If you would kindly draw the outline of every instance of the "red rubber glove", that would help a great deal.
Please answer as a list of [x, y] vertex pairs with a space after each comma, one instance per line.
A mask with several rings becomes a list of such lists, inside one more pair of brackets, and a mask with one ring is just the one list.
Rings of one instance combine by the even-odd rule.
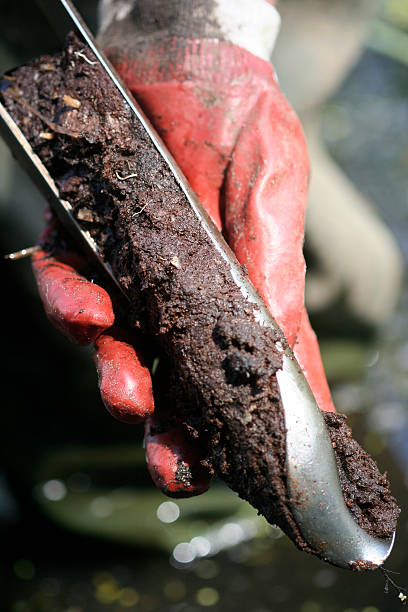
[[149, 370], [146, 366], [139, 347], [135, 342], [135, 338], [122, 330], [112, 327], [115, 319], [111, 298], [103, 288], [85, 278], [79, 271], [86, 268], [86, 263], [81, 256], [71, 252], [61, 235], [56, 221], [47, 207], [46, 212], [46, 228], [38, 240], [46, 249], [48, 244], [59, 244], [58, 250], [53, 250], [52, 254], [44, 250], [37, 251], [32, 258], [32, 265], [39, 292], [47, 315], [53, 325], [63, 333], [73, 342], [80, 345], [86, 345], [95, 341], [95, 360], [102, 399], [107, 409], [115, 418], [128, 423], [140, 423], [154, 411], [152, 388]]
[[[303, 134], [298, 119], [279, 90], [271, 65], [242, 48], [224, 41], [173, 38], [153, 43], [141, 51], [128, 45], [126, 53], [114, 46], [106, 50], [116, 68], [165, 142], [210, 215], [224, 234], [292, 346], [321, 409], [334, 411], [322, 365], [316, 338], [310, 326], [304, 306], [304, 280], [305, 266], [302, 252], [305, 208], [309, 165]], [[83, 344], [95, 341], [95, 356], [102, 398], [107, 408], [115, 417], [128, 422], [136, 422], [153, 413], [151, 382], [139, 347], [111, 329], [114, 317], [110, 298], [104, 290], [85, 280], [67, 260], [56, 254], [52, 257], [43, 252], [34, 256], [33, 265], [41, 297], [50, 320], [73, 341]], [[146, 428], [146, 453], [150, 472], [156, 484], [168, 495], [183, 496], [199, 494], [208, 488], [210, 478], [196, 443], [181, 428], [167, 425], [163, 414], [148, 417]]]

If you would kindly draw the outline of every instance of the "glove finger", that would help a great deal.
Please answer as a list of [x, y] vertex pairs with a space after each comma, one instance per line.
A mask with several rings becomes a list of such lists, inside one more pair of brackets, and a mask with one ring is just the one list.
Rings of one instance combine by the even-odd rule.
[[305, 264], [303, 254], [303, 239], [304, 217], [308, 178], [308, 159], [303, 134], [298, 120], [281, 94], [277, 89], [272, 96], [262, 96], [241, 132], [226, 177], [224, 191], [224, 221], [227, 238], [239, 261], [246, 266], [249, 276], [293, 348], [318, 404], [322, 410], [334, 411], [316, 337], [310, 326], [304, 305], [304, 286]]
[[79, 274], [73, 267], [40, 249], [32, 258], [32, 265], [40, 296], [47, 315], [52, 324], [73, 342], [80, 345], [86, 345], [95, 340], [100, 333], [113, 325], [114, 319], [114, 314], [111, 300], [107, 292], [99, 286], [92, 283]]
[[290, 345], [294, 344], [299, 328], [304, 302], [304, 287], [305, 265], [303, 254], [303, 239], [304, 217], [308, 179], [308, 159], [304, 138], [299, 121], [277, 87], [267, 94], [261, 96], [241, 132], [226, 174], [224, 189], [224, 225], [226, 236], [240, 263], [246, 267], [249, 277], [263, 298]]
[[208, 490], [211, 478], [210, 470], [206, 464], [203, 452], [195, 440], [191, 439], [182, 424], [170, 423], [166, 418], [155, 415], [146, 420], [145, 431], [145, 445], [147, 465], [151, 476], [156, 486], [165, 494], [170, 497], [179, 498], [196, 496]]
[[320, 409], [329, 412], [335, 412], [336, 410], [332, 400], [330, 391], [324, 371], [323, 365], [321, 359], [319, 345], [315, 334], [310, 324], [306, 310], [304, 309], [298, 334], [294, 348], [294, 353], [306, 377]]
[[145, 363], [139, 347], [121, 330], [113, 328], [107, 333], [103, 333], [96, 339], [94, 357], [98, 375], [99, 387], [103, 402], [105, 406], [112, 416], [121, 421], [128, 423], [139, 423], [154, 412], [154, 403], [150, 373]]

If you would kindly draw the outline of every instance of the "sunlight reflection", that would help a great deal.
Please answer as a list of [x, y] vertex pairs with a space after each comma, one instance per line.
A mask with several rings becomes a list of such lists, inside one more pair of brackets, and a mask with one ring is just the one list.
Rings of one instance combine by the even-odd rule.
[[180, 510], [178, 505], [173, 502], [169, 501], [167, 502], [163, 502], [157, 509], [156, 513], [157, 517], [161, 522], [169, 524], [175, 522], [179, 518], [180, 514]]

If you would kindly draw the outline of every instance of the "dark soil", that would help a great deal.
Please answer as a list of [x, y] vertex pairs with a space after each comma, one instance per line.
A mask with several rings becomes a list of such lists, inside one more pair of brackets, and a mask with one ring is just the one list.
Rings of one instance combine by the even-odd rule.
[[[275, 374], [281, 363], [274, 332], [257, 324], [250, 308], [233, 280], [228, 266], [214, 248], [170, 171], [140, 124], [132, 115], [98, 64], [92, 65], [76, 54], [84, 46], [70, 36], [62, 55], [43, 57], [13, 72], [2, 84], [4, 103], [55, 180], [62, 198], [70, 201], [82, 226], [90, 232], [131, 300], [129, 324], [152, 337], [166, 360], [173, 365], [172, 413], [185, 423], [192, 437], [198, 438], [207, 450], [208, 461], [219, 476], [270, 521], [282, 528], [300, 548], [312, 552], [302, 537], [290, 512], [286, 489], [284, 419]], [[345, 499], [360, 525], [370, 533], [383, 538], [394, 532], [398, 511], [386, 478], [380, 474], [374, 462], [353, 439], [341, 416], [327, 415], [326, 419], [337, 460]], [[84, 51], [88, 59], [94, 59], [89, 51]]]
[[390, 533], [390, 523], [395, 525], [399, 514], [399, 510], [390, 492], [389, 484], [386, 474], [381, 475], [375, 462], [361, 447], [353, 438], [351, 429], [345, 424], [346, 418], [343, 414], [325, 413], [324, 415], [335, 454], [341, 485], [346, 503], [359, 525], [369, 532], [375, 524], [375, 534], [380, 537], [388, 537]]

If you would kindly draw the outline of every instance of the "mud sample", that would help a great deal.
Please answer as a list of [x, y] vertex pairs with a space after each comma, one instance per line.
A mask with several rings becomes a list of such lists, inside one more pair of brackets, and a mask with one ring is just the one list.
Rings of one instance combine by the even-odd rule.
[[[184, 423], [190, 435], [205, 446], [209, 463], [217, 474], [244, 499], [250, 502], [271, 523], [278, 525], [302, 549], [319, 555], [304, 540], [292, 516], [286, 490], [285, 445], [285, 422], [275, 375], [281, 364], [281, 355], [275, 346], [278, 337], [272, 329], [260, 327], [255, 320], [252, 309], [233, 280], [227, 264], [213, 246], [168, 167], [93, 56], [70, 34], [62, 54], [43, 57], [10, 73], [2, 82], [2, 101], [54, 179], [62, 197], [70, 202], [82, 227], [90, 232], [123, 288], [131, 298], [128, 324], [149, 335], [149, 343], [155, 342], [164, 359], [174, 366], [171, 413]], [[395, 529], [398, 510], [386, 477], [380, 474], [375, 463], [352, 438], [342, 415], [325, 415], [335, 454], [346, 503], [362, 528], [376, 537], [389, 537]]]

